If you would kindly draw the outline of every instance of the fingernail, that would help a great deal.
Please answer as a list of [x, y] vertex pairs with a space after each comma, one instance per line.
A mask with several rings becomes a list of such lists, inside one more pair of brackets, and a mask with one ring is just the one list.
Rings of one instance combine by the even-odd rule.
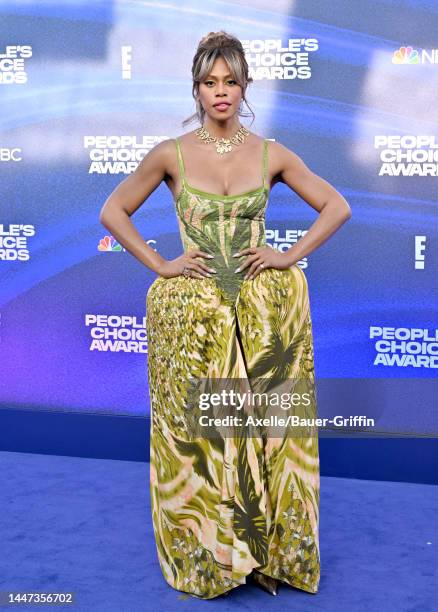
[[212, 274], [208, 273], [205, 274], [209, 277], [212, 277]]
[[239, 272], [241, 269], [239, 266], [235, 271], [235, 273]]
[[240, 255], [240, 253], [239, 252], [234, 254], [231, 256], [236, 257]]
[[209, 268], [210, 272], [217, 273], [217, 271], [213, 269]]
[[214, 258], [214, 256], [210, 254], [208, 254], [207, 257], [210, 258]]

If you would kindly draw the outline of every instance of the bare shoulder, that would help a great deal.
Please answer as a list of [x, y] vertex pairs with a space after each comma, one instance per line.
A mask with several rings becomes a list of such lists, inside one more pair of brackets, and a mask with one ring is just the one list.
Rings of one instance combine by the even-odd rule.
[[[193, 130], [182, 134], [178, 136], [177, 137], [179, 142], [190, 144], [195, 143], [199, 140], [198, 139], [195, 133], [196, 129]], [[172, 139], [175, 140], [177, 139]]]
[[273, 167], [277, 167], [284, 160], [288, 153], [292, 152], [280, 143], [270, 138], [266, 138], [258, 137], [259, 140], [264, 140], [267, 144], [267, 148], [271, 166], [271, 162]]
[[163, 140], [156, 145], [152, 148], [149, 154], [153, 152], [155, 156], [164, 158], [168, 158], [175, 152], [176, 146], [176, 138], [168, 138]]
[[260, 147], [266, 139], [263, 137], [253, 132], [249, 132], [249, 145], [254, 147], [254, 149], [260, 149]]
[[171, 151], [175, 145], [170, 139], [166, 139], [153, 146], [150, 150], [143, 158], [133, 173], [129, 174], [113, 191], [104, 206], [101, 212], [101, 218], [105, 215], [112, 209], [119, 209], [123, 210], [130, 216], [135, 212], [160, 184], [167, 176], [173, 162]]
[[154, 145], [144, 157], [138, 166], [136, 172], [139, 174], [150, 173], [153, 168], [157, 171], [161, 170], [164, 176], [168, 171], [169, 167], [172, 167], [173, 161], [175, 154], [175, 139], [169, 138], [159, 142], [158, 144]]
[[284, 181], [284, 172], [293, 173], [302, 173], [309, 170], [306, 165], [299, 155], [281, 143], [279, 142], [269, 140], [269, 147], [270, 165], [273, 171], [273, 175], [277, 176], [277, 180]]
[[299, 156], [280, 142], [268, 139], [269, 144], [268, 147], [273, 159], [280, 161], [290, 160], [292, 158], [299, 159]]
[[169, 156], [171, 152], [175, 150], [175, 139], [171, 138], [167, 138], [154, 145], [143, 158], [144, 159], [153, 157], [156, 160], [165, 159]]

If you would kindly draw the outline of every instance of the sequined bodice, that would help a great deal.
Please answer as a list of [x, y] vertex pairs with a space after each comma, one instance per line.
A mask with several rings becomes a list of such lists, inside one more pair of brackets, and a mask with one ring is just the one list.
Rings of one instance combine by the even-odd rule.
[[237, 297], [247, 269], [236, 273], [235, 269], [246, 260], [247, 255], [232, 258], [232, 255], [248, 247], [266, 245], [265, 224], [265, 214], [269, 193], [267, 182], [267, 139], [263, 144], [263, 166], [262, 170], [263, 182], [260, 188], [232, 196], [209, 193], [190, 186], [186, 181], [184, 164], [179, 141], [176, 139], [179, 168], [182, 188], [175, 201], [181, 237], [185, 253], [190, 249], [197, 248], [214, 255], [214, 259], [202, 259], [218, 272], [212, 275], [223, 292], [226, 301], [234, 304]]

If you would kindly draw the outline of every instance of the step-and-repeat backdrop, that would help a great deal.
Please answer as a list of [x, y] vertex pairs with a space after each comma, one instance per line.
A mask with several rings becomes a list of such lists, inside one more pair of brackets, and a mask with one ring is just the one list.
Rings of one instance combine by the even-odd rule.
[[[389, 433], [437, 434], [436, 393], [438, 366], [438, 213], [437, 190], [438, 146], [438, 4], [430, 0], [324, 3], [308, 0], [292, 1], [147, 3], [126, 1], [92, 2], [0, 2], [0, 59], [0, 288], [1, 406], [145, 416], [150, 412], [147, 377], [146, 293], [157, 274], [140, 264], [99, 222], [99, 211], [110, 193], [157, 143], [200, 126], [196, 122], [182, 129], [182, 121], [195, 111], [190, 71], [197, 44], [206, 33], [224, 29], [241, 39], [254, 81], [246, 93], [257, 120], [241, 119], [242, 124], [262, 136], [278, 141], [299, 155], [312, 170], [327, 180], [348, 200], [354, 216], [327, 242], [299, 263], [309, 280], [317, 379], [334, 383], [319, 410], [320, 415], [369, 409], [379, 415], [378, 430]], [[147, 243], [169, 260], [183, 253], [171, 191], [162, 183], [131, 218]], [[285, 184], [277, 184], [270, 194], [266, 219], [268, 243], [283, 252], [304, 235], [318, 214]]]

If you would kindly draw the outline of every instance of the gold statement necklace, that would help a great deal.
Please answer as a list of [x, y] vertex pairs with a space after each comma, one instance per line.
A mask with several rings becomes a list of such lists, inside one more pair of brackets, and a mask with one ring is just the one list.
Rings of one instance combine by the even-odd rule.
[[251, 133], [244, 127], [240, 126], [236, 133], [230, 138], [220, 138], [211, 136], [207, 129], [203, 126], [195, 130], [195, 134], [203, 141], [208, 144], [215, 142], [217, 153], [221, 155], [228, 152], [232, 151], [232, 145], [238, 145], [244, 142], [245, 138]]

